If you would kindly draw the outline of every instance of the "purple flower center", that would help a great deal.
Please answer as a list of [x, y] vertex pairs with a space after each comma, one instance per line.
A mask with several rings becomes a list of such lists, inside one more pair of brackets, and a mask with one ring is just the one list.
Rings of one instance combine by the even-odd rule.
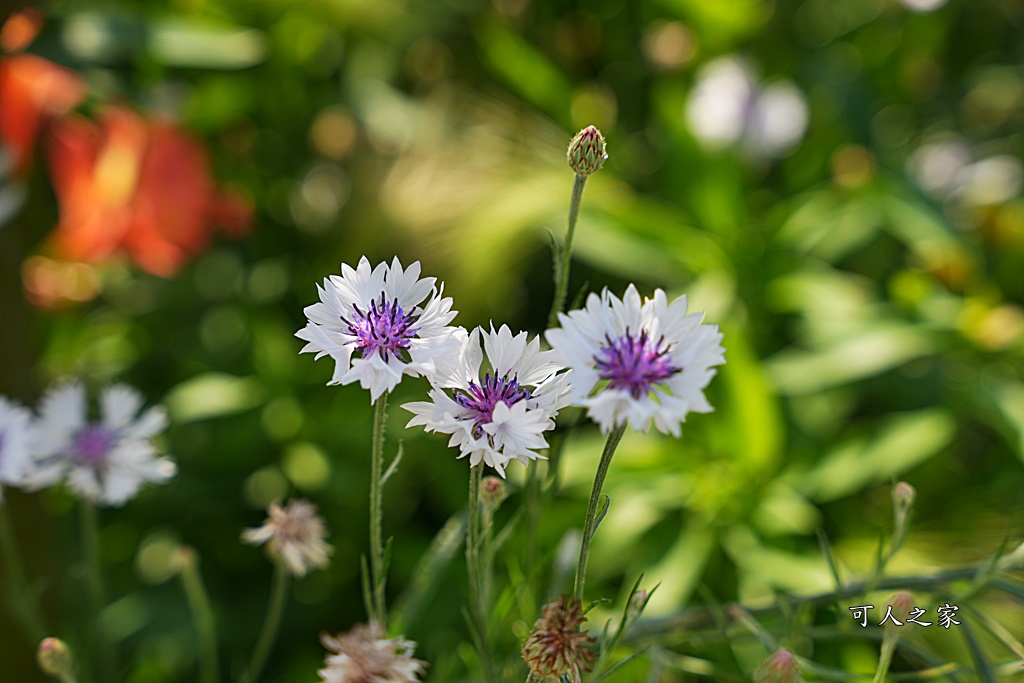
[[393, 357], [409, 363], [408, 351], [412, 339], [419, 330], [415, 325], [420, 316], [404, 311], [396, 299], [390, 302], [386, 301], [383, 291], [379, 301], [371, 301], [370, 309], [364, 312], [357, 306], [353, 306], [355, 312], [350, 319], [342, 317], [342, 321], [348, 329], [348, 333], [357, 338], [346, 343], [354, 343], [359, 350], [361, 358], [368, 358], [374, 353], [379, 353], [382, 359], [386, 361]]
[[627, 328], [626, 335], [613, 340], [606, 335], [606, 345], [602, 347], [594, 357], [600, 378], [609, 381], [610, 388], [629, 392], [634, 399], [639, 399], [648, 394], [654, 384], [665, 380], [677, 373], [681, 372], [682, 368], [674, 366], [668, 356], [669, 347], [665, 345], [663, 336], [656, 342], [651, 339], [646, 331], [642, 331], [639, 336], [633, 336]]
[[507, 374], [500, 378], [494, 377], [487, 373], [481, 385], [471, 381], [468, 390], [454, 390], [453, 400], [471, 413], [463, 418], [474, 420], [474, 436], [479, 439], [483, 433], [483, 425], [488, 424], [492, 421], [494, 409], [499, 402], [503, 402], [509, 407], [522, 400], [531, 398], [533, 394], [527, 389], [520, 386], [515, 375], [510, 379]]
[[72, 457], [81, 464], [95, 468], [99, 468], [105, 465], [108, 457], [116, 439], [116, 431], [97, 425], [89, 425], [77, 431], [73, 437], [72, 444]]

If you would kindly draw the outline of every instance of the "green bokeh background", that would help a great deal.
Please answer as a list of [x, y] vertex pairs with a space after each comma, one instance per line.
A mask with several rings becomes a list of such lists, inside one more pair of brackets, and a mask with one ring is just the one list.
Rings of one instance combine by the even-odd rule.
[[[77, 1], [47, 4], [49, 21], [31, 51], [78, 70], [91, 83], [87, 112], [102, 102], [125, 102], [170, 113], [205, 141], [218, 179], [239, 183], [255, 198], [252, 234], [238, 242], [220, 240], [172, 279], [147, 276], [125, 263], [106, 266], [98, 298], [55, 310], [34, 310], [24, 299], [19, 268], [43, 243], [58, 216], [42, 158], [35, 163], [27, 206], [0, 231], [0, 392], [31, 405], [53, 379], [79, 375], [95, 386], [124, 380], [171, 410], [164, 445], [180, 465], [177, 478], [102, 516], [104, 559], [112, 601], [100, 624], [122, 640], [123, 679], [135, 683], [194, 680], [194, 635], [180, 586], [165, 567], [165, 550], [178, 541], [196, 547], [217, 614], [224, 671], [237, 673], [257, 634], [271, 571], [261, 551], [238, 543], [241, 529], [259, 524], [268, 501], [295, 495], [316, 501], [331, 529], [334, 563], [298, 583], [264, 681], [313, 682], [324, 654], [316, 638], [363, 620], [358, 557], [365, 552], [371, 409], [368, 394], [356, 386], [327, 387], [332, 362], [299, 355], [303, 308], [316, 300], [315, 283], [365, 254], [374, 262], [397, 255], [443, 281], [465, 327], [489, 323], [542, 332], [552, 294], [549, 236], [563, 234], [572, 177], [564, 163], [565, 145], [577, 128], [596, 123], [608, 140], [609, 160], [586, 186], [569, 291], [663, 287], [722, 328], [728, 361], [707, 392], [716, 412], [690, 419], [682, 439], [627, 433], [608, 478], [612, 506], [592, 550], [589, 591], [620, 600], [642, 570], [658, 588], [650, 613], [662, 616], [710, 599], [760, 602], [781, 591], [816, 592], [832, 586], [814, 531], [828, 534], [845, 577], [870, 572], [879, 536], [890, 532], [890, 483], [905, 478], [919, 491], [913, 530], [893, 571], [917, 574], [984, 559], [1024, 536], [1024, 206], [1019, 194], [1024, 115], [1024, 6], [1013, 0], [955, 1], [922, 13], [890, 0], [554, 0], [307, 0], [175, 0], [169, 3]], [[764, 84], [787, 79], [804, 93], [810, 113], [805, 136], [779, 160], [752, 154], [741, 145], [709, 149], [687, 125], [686, 104], [702, 66], [723, 55], [741, 55]], [[425, 383], [406, 379], [391, 398], [388, 453], [403, 439], [405, 457], [385, 496], [385, 530], [395, 537], [389, 596], [398, 598], [435, 533], [465, 502], [467, 467], [436, 437], [409, 430], [400, 403], [423, 398]], [[6, 495], [31, 575], [38, 578], [55, 632], [73, 638], [83, 618], [73, 500], [60, 491]], [[580, 527], [602, 438], [585, 424], [567, 441], [561, 487], [543, 519], [538, 566], [526, 567], [517, 551], [498, 561], [498, 587], [512, 596], [523, 573], [548, 578], [566, 532]], [[458, 553], [435, 594], [405, 626], [435, 681], [467, 680], [464, 570]], [[956, 136], [977, 160], [1003, 155], [1017, 162], [1016, 191], [986, 193], [1000, 178], [936, 195], [921, 190], [910, 170], [922, 144]], [[39, 681], [30, 644], [6, 613], [0, 612], [0, 680]], [[872, 670], [875, 644], [850, 639], [812, 651], [824, 662], [850, 671]], [[535, 616], [510, 598], [508, 629], [497, 637], [512, 654]], [[994, 600], [978, 606], [1024, 639], [1022, 606]], [[959, 635], [923, 633], [945, 657], [967, 661]], [[504, 519], [521, 503], [522, 469], [513, 464]], [[756, 648], [725, 664], [741, 677], [767, 653]], [[620, 680], [643, 680], [646, 662], [628, 668]], [[657, 681], [692, 680], [666, 667]]]

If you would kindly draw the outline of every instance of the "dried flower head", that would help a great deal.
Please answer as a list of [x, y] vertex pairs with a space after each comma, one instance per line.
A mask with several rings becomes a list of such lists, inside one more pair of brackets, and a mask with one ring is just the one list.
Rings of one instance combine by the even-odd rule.
[[564, 593], [560, 598], [545, 605], [542, 611], [543, 617], [536, 622], [532, 631], [522, 646], [522, 656], [532, 673], [543, 678], [556, 678], [568, 674], [576, 682], [581, 681], [581, 671], [588, 671], [596, 655], [587, 645], [597, 641], [579, 626], [587, 620], [582, 611], [582, 602]]
[[789, 649], [781, 648], [773, 653], [767, 660], [758, 667], [754, 674], [754, 683], [802, 683], [803, 679], [800, 673], [794, 654]]
[[256, 545], [267, 543], [268, 552], [271, 556], [284, 562], [286, 567], [294, 576], [301, 577], [311, 568], [323, 568], [327, 566], [332, 549], [325, 541], [326, 531], [323, 520], [316, 512], [316, 506], [305, 500], [293, 500], [283, 507], [274, 502], [268, 508], [269, 516], [261, 527], [244, 530], [242, 534], [242, 541]]
[[577, 133], [572, 140], [567, 151], [567, 160], [569, 165], [576, 174], [585, 176], [593, 173], [600, 169], [607, 157], [605, 141], [599, 130], [593, 126], [588, 126]]
[[400, 637], [387, 639], [380, 624], [372, 623], [368, 625], [358, 625], [346, 633], [337, 636], [321, 635], [321, 643], [331, 654], [327, 656], [324, 667], [318, 673], [324, 683], [416, 683], [428, 664], [412, 657], [416, 643]]

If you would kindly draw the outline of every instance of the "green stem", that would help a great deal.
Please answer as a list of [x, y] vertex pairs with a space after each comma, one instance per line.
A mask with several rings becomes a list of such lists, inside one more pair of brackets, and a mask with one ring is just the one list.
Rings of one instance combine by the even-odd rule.
[[[525, 566], [529, 571], [540, 566], [536, 561], [538, 544], [538, 532], [540, 513], [541, 478], [539, 474], [539, 462], [531, 459], [527, 466], [527, 477], [524, 488], [524, 499], [526, 520], [525, 539]], [[533, 571], [531, 576], [535, 577], [538, 590], [541, 577], [541, 571]], [[530, 582], [531, 586], [535, 582]]]
[[484, 467], [482, 463], [470, 468], [469, 485], [469, 492], [467, 504], [467, 535], [466, 550], [467, 570], [469, 582], [471, 609], [474, 618], [478, 641], [478, 653], [485, 678], [488, 683], [497, 681], [492, 668], [487, 620], [488, 611], [484, 593], [484, 587], [480, 557], [480, 531], [481, 511], [479, 492]]
[[198, 568], [198, 561], [192, 549], [181, 549], [190, 555], [183, 561], [180, 575], [195, 625], [199, 641], [200, 661], [200, 683], [216, 683], [218, 679], [218, 659], [216, 635], [215, 618], [208, 595]]
[[594, 483], [588, 506], [575, 581], [575, 589], [574, 593], [577, 600], [583, 600], [586, 569], [591, 541], [595, 531], [596, 521], [602, 488], [613, 455], [626, 429], [626, 424], [614, 428], [608, 436], [595, 477]]
[[242, 683], [255, 683], [261, 673], [274, 642], [282, 618], [288, 592], [289, 575], [282, 561], [278, 560], [274, 562], [274, 576], [267, 610], [261, 631], [249, 665], [242, 679]]
[[873, 679], [873, 683], [882, 683], [885, 679], [891, 664], [899, 638], [898, 634], [897, 636], [884, 638], [881, 648], [879, 662]]
[[29, 584], [21, 558], [7, 511], [6, 502], [0, 500], [0, 551], [3, 555], [7, 575], [11, 577], [6, 589], [6, 597], [22, 622], [27, 634], [35, 645], [47, 635], [44, 624], [35, 596]]
[[386, 424], [386, 414], [388, 395], [386, 392], [375, 401], [371, 463], [370, 504], [370, 536], [371, 588], [373, 599], [373, 613], [369, 616], [387, 630], [387, 617], [385, 601], [384, 550], [382, 534], [382, 508], [383, 492], [382, 488], [383, 452]]
[[[718, 620], [718, 614], [729, 614], [731, 610], [741, 605], [729, 603], [712, 609], [702, 607], [689, 609], [673, 616], [640, 620], [634, 625], [623, 640], [628, 643], [643, 642], [647, 640], [664, 636], [696, 632], [701, 629], [712, 628], [720, 631], [722, 627]], [[886, 577], [875, 586], [875, 590], [899, 590], [927, 592], [946, 589], [953, 582], [976, 577], [979, 570], [977, 564], [949, 569], [930, 576], [908, 576]], [[841, 589], [805, 596], [780, 597], [772, 605], [750, 609], [749, 613], [755, 617], [777, 613], [781, 610], [788, 613], [804, 606], [822, 605], [863, 595], [868, 585], [868, 581], [848, 582]], [[1000, 582], [992, 581], [993, 588], [1001, 588]]]
[[101, 613], [106, 604], [106, 594], [103, 578], [100, 554], [98, 510], [92, 501], [82, 498], [80, 502], [80, 526], [82, 549], [85, 558], [87, 573], [87, 581], [92, 613], [93, 649], [98, 679], [105, 681], [114, 680], [113, 672], [116, 667], [112, 647], [103, 632]]
[[561, 250], [561, 259], [556, 268], [556, 286], [552, 306], [548, 320], [548, 328], [558, 326], [558, 315], [564, 307], [568, 286], [570, 266], [572, 254], [572, 243], [584, 189], [587, 179], [586, 175], [575, 174], [570, 205], [566, 238]]

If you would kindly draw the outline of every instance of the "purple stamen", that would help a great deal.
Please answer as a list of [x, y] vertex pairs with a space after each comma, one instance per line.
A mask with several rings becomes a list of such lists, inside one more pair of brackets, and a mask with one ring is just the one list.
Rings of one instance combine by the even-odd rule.
[[77, 431], [72, 439], [72, 457], [81, 464], [99, 469], [105, 464], [116, 439], [116, 432], [99, 425], [89, 425]]
[[522, 400], [532, 398], [531, 392], [518, 384], [517, 375], [510, 378], [507, 374], [500, 378], [487, 373], [481, 385], [471, 381], [467, 391], [455, 390], [452, 395], [456, 403], [471, 412], [462, 419], [472, 419], [474, 423], [474, 436], [479, 439], [483, 434], [483, 425], [490, 423], [493, 418], [493, 412], [498, 402], [503, 402], [509, 407]]
[[629, 392], [634, 399], [639, 399], [648, 394], [654, 385], [682, 371], [682, 368], [674, 366], [668, 356], [669, 348], [664, 342], [664, 336], [655, 343], [645, 330], [635, 337], [627, 329], [625, 335], [614, 340], [606, 335], [606, 345], [602, 347], [594, 357], [601, 379], [608, 380], [610, 388]]
[[385, 300], [385, 295], [382, 291], [379, 301], [371, 301], [370, 309], [364, 313], [358, 306], [353, 306], [355, 312], [351, 320], [341, 316], [342, 322], [356, 339], [346, 342], [357, 345], [361, 358], [368, 358], [374, 353], [379, 353], [382, 359], [386, 361], [392, 356], [407, 363], [411, 360], [408, 353], [412, 339], [419, 330], [415, 325], [419, 319], [418, 315], [405, 312], [396, 299], [390, 302]]

